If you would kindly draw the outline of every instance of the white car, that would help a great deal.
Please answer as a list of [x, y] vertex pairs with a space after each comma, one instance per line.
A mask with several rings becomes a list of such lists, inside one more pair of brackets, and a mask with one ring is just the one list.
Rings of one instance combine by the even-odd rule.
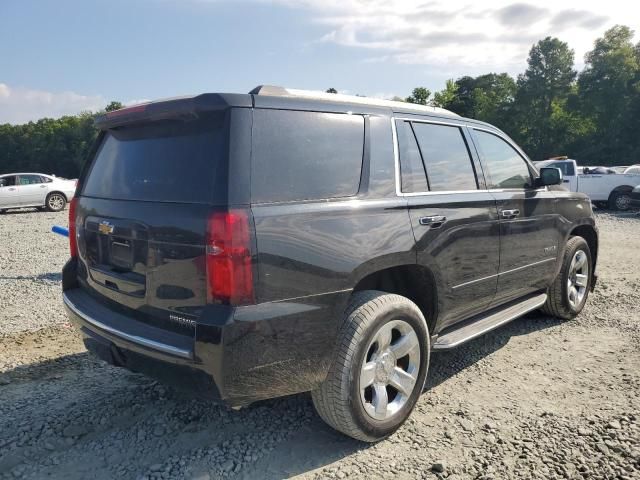
[[77, 181], [58, 178], [54, 176], [36, 173], [13, 173], [0, 175], [0, 212], [12, 208], [34, 207], [45, 208], [54, 212], [63, 210], [65, 205], [74, 197]]
[[626, 174], [640, 174], [640, 165], [632, 165], [634, 166], [627, 167], [624, 171], [623, 173]]

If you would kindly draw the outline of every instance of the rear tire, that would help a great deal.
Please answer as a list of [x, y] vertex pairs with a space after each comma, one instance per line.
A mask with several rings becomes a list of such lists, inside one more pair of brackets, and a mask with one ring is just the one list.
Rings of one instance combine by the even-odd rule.
[[65, 197], [62, 193], [56, 192], [51, 192], [46, 198], [46, 207], [48, 211], [54, 212], [58, 212], [64, 210], [67, 202]]
[[430, 342], [427, 324], [419, 308], [410, 300], [402, 296], [376, 291], [361, 291], [354, 294], [345, 314], [345, 319], [340, 332], [335, 359], [325, 380], [317, 390], [312, 391], [312, 397], [315, 408], [322, 419], [333, 428], [353, 438], [368, 442], [379, 441], [396, 431], [408, 418], [424, 388], [430, 358]]
[[624, 211], [628, 211], [631, 207], [631, 196], [629, 192], [615, 192], [611, 194], [608, 203], [608, 205], [611, 210]]
[[592, 280], [592, 258], [588, 244], [584, 238], [577, 236], [570, 238], [567, 242], [562, 262], [562, 266], [553, 284], [549, 287], [547, 300], [542, 309], [545, 314], [564, 319], [571, 319], [577, 316], [582, 310], [588, 297]]

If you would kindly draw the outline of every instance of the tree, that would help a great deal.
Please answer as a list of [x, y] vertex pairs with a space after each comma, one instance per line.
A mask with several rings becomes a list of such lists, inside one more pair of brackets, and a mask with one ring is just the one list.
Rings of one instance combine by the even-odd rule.
[[335, 88], [331, 87], [327, 89], [326, 92], [327, 93], [337, 94], [338, 92]]
[[506, 73], [491, 73], [476, 77], [464, 76], [455, 81], [449, 79], [444, 90], [435, 94], [433, 104], [453, 111], [463, 116], [474, 118], [492, 123], [502, 128], [508, 127], [511, 110], [517, 89], [515, 81]]
[[457, 86], [453, 79], [446, 80], [446, 85], [444, 90], [435, 93], [432, 101], [433, 105], [438, 107], [445, 108], [449, 108], [449, 105], [454, 102], [457, 94]]
[[413, 89], [412, 95], [406, 98], [406, 102], [416, 104], [427, 105], [428, 99], [431, 94], [430, 90], [423, 87], [418, 87]]
[[589, 116], [597, 127], [591, 142], [585, 147], [585, 153], [594, 158], [605, 159], [611, 162], [620, 158], [628, 158], [627, 163], [640, 152], [640, 141], [638, 137], [640, 102], [640, 47], [632, 44], [633, 32], [629, 27], [617, 25], [606, 31], [603, 37], [596, 40], [592, 51], [588, 52], [585, 57], [585, 68], [578, 78], [580, 106], [585, 115]]
[[124, 105], [120, 102], [116, 101], [112, 101], [106, 106], [105, 110], [106, 112], [110, 112], [116, 110], [118, 110], [124, 108]]
[[560, 139], [562, 133], [553, 127], [552, 116], [565, 107], [577, 73], [573, 67], [574, 53], [567, 44], [556, 38], [546, 37], [531, 48], [528, 59], [528, 69], [518, 77], [515, 101], [515, 128], [513, 133], [533, 158], [546, 158], [550, 155], [557, 153], [558, 145], [562, 143], [567, 144], [566, 139]]

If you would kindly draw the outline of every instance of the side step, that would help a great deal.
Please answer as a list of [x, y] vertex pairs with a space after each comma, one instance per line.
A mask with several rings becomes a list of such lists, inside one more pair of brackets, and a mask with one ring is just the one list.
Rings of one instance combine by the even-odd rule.
[[435, 342], [432, 346], [432, 350], [448, 350], [456, 347], [468, 341], [478, 337], [499, 327], [525, 314], [542, 306], [546, 302], [547, 298], [546, 292], [526, 299], [515, 304], [511, 304], [498, 310], [493, 310], [489, 312], [473, 318], [459, 325], [454, 326], [438, 336]]

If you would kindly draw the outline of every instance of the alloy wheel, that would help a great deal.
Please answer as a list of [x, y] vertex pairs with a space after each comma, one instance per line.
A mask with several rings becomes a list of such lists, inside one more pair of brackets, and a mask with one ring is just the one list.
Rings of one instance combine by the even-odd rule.
[[61, 195], [57, 194], [54, 194], [49, 197], [48, 204], [49, 207], [54, 210], [59, 210], [63, 208], [64, 206], [64, 202], [65, 202]]
[[567, 283], [567, 290], [568, 300], [571, 306], [576, 310], [582, 302], [587, 292], [589, 276], [589, 264], [587, 254], [582, 250], [577, 250], [574, 255], [570, 265]]
[[415, 389], [420, 366], [420, 346], [416, 332], [410, 324], [402, 320], [393, 320], [380, 327], [369, 344], [360, 372], [360, 395], [363, 406], [367, 414], [377, 420], [387, 420], [393, 416], [402, 409]]

